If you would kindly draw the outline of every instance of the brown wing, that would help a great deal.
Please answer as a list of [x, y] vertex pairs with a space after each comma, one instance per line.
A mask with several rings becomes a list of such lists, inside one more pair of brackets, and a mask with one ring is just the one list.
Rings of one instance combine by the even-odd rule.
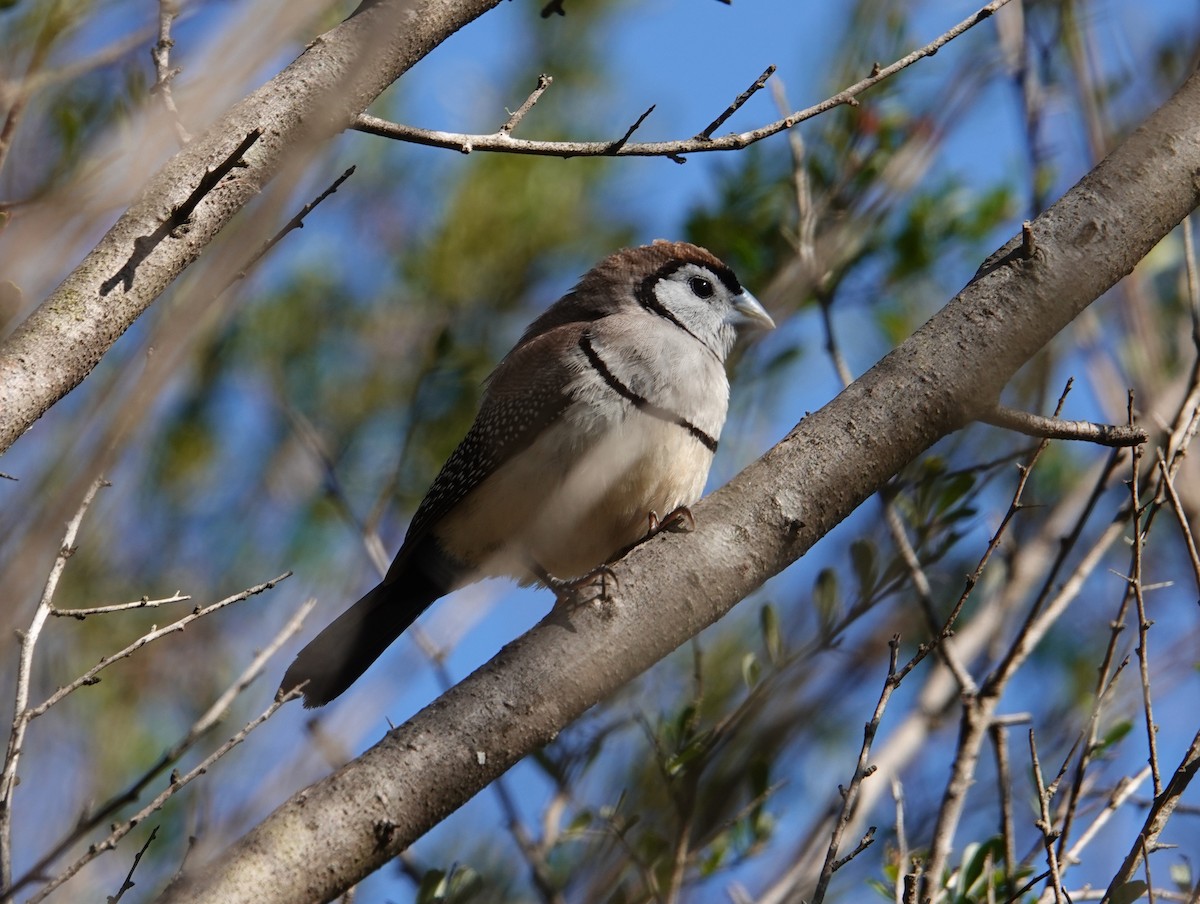
[[576, 345], [587, 324], [573, 323], [556, 327], [520, 344], [506, 356], [489, 379], [479, 413], [467, 434], [444, 464], [413, 518], [397, 561], [403, 560], [405, 550], [417, 544], [433, 526], [469, 493], [507, 461], [530, 446], [545, 428], [557, 420], [572, 401], [566, 389], [577, 374], [568, 363], [567, 350]]

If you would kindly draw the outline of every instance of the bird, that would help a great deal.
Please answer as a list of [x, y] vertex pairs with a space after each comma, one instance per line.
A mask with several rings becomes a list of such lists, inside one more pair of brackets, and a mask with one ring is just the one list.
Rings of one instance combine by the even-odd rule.
[[601, 261], [531, 323], [485, 383], [480, 407], [472, 426], [444, 464], [413, 517], [401, 547], [382, 581], [335, 619], [301, 650], [282, 678], [280, 694], [301, 686], [306, 708], [325, 705], [343, 693], [437, 599], [487, 576], [509, 576], [525, 586], [540, 581], [563, 599], [643, 539], [664, 529], [683, 527], [704, 488], [727, 414], [729, 391], [725, 362], [741, 331], [774, 328], [773, 320], [727, 265], [708, 250], [688, 242], [659, 241], [617, 251]]

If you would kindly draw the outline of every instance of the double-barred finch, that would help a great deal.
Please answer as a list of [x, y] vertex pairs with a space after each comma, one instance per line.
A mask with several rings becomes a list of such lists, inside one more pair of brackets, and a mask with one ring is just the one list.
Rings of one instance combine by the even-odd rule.
[[304, 682], [305, 706], [321, 706], [343, 693], [432, 602], [453, 590], [487, 576], [506, 575], [525, 583], [585, 576], [645, 537], [657, 514], [672, 513], [695, 502], [702, 493], [727, 413], [729, 390], [724, 363], [742, 327], [773, 328], [772, 319], [727, 266], [707, 250], [688, 243], [660, 242], [614, 253], [585, 275], [574, 289], [535, 320], [489, 378], [480, 410], [469, 432], [444, 465], [413, 518], [403, 544], [384, 579], [311, 641], [287, 670], [280, 688], [288, 690]]

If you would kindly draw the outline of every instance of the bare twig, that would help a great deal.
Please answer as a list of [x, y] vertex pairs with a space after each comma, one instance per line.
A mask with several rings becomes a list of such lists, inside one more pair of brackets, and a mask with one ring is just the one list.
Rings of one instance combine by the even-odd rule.
[[537, 86], [522, 104], [501, 127], [500, 132], [510, 135], [516, 127], [523, 119], [538, 101], [543, 93], [553, 84], [553, 78], [545, 73], [538, 76]]
[[1005, 876], [1006, 888], [1011, 892], [1014, 881], [1014, 869], [1016, 864], [1015, 841], [1015, 826], [1012, 809], [1011, 778], [1008, 750], [1008, 726], [1002, 721], [994, 720], [989, 729], [996, 760], [998, 792], [1000, 803], [1000, 831], [1004, 846]]
[[[1132, 454], [1130, 489], [1131, 501], [1129, 518], [1132, 531], [1132, 556], [1131, 573], [1128, 579], [1136, 603], [1138, 644], [1136, 648], [1139, 664], [1145, 727], [1147, 735], [1149, 762], [1152, 771], [1154, 792], [1156, 796], [1162, 791], [1157, 752], [1157, 727], [1154, 723], [1149, 671], [1148, 630], [1151, 625], [1146, 614], [1142, 576], [1142, 551], [1145, 538], [1141, 522], [1143, 512], [1140, 497], [1140, 466], [1142, 451], [1140, 447], [1135, 447]], [[1129, 392], [1128, 404], [1130, 421], [1132, 421], [1134, 404], [1133, 393]]]
[[[936, 819], [928, 855], [918, 889], [918, 898], [923, 901], [932, 900], [936, 894], [930, 883], [938, 882], [946, 866], [954, 835], [965, 803], [967, 791], [973, 783], [976, 764], [1003, 689], [1031, 647], [1024, 645], [1022, 638], [1027, 634], [1037, 609], [1036, 602], [1007, 654], [981, 684], [978, 693], [964, 698], [964, 709], [956, 751], [951, 772]], [[956, 609], [960, 609], [982, 574], [986, 565], [1013, 517], [1021, 510], [1023, 493], [1033, 469], [1050, 441], [1042, 440], [1026, 466], [1020, 466], [1020, 475], [1011, 503], [973, 575], [968, 578], [967, 585]], [[1059, 414], [1070, 387], [1068, 383], [1056, 406], [1055, 417]], [[1064, 587], [1064, 597], [1069, 598]]]
[[[632, 136], [641, 126], [651, 113], [656, 109], [656, 105], [652, 104], [635, 120], [621, 137], [611, 144], [611, 149], [614, 154], [627, 145], [628, 141]], [[677, 155], [667, 154], [667, 157], [677, 163], [682, 163], [685, 161]]]
[[28, 725], [36, 715], [28, 706], [34, 651], [41, 632], [51, 609], [52, 600], [67, 561], [74, 552], [76, 538], [83, 518], [100, 488], [109, 485], [101, 476], [91, 484], [75, 514], [68, 523], [59, 552], [48, 576], [42, 595], [28, 629], [21, 636], [13, 720], [2, 771], [0, 775], [0, 893], [10, 887], [12, 876], [11, 844], [13, 796], [17, 781], [17, 770]]
[[1192, 339], [1194, 348], [1200, 353], [1200, 280], [1197, 266], [1194, 237], [1192, 227], [1192, 219], [1190, 215], [1181, 222], [1184, 244], [1184, 257], [1187, 285], [1189, 306], [1192, 324]]
[[[18, 125], [23, 116], [30, 94], [25, 91], [16, 91], [7, 104], [8, 110], [0, 127], [0, 168], [2, 168], [11, 148]], [[34, 40], [28, 64], [22, 81], [26, 83], [32, 81], [32, 76], [40, 70], [53, 45], [52, 25], [48, 21]]]
[[1049, 875], [1054, 893], [1055, 904], [1063, 904], [1065, 899], [1055, 846], [1056, 833], [1050, 810], [1050, 803], [1053, 792], [1046, 787], [1039, 759], [1034, 730], [1030, 728], [1028, 736], [1032, 768], [1039, 801], [1039, 818], [1036, 824], [1041, 833], [1047, 861]]
[[232, 604], [242, 601], [272, 588], [282, 581], [291, 576], [292, 572], [288, 571], [270, 580], [246, 589], [195, 611], [161, 628], [156, 628], [134, 641], [122, 650], [104, 657], [94, 666], [73, 681], [55, 691], [41, 704], [28, 710], [30, 719], [38, 717], [78, 688], [95, 683], [98, 673], [115, 662], [130, 656], [138, 650], [163, 636], [182, 631], [195, 620], [211, 614]]
[[1115, 653], [1116, 638], [1121, 626], [1114, 622], [1109, 643], [1098, 671], [1102, 682], [1097, 687], [1087, 726], [1064, 760], [1063, 769], [1067, 769], [1072, 758], [1078, 753], [1071, 781], [1062, 810], [1062, 819], [1058, 834], [1058, 860], [1064, 873], [1074, 861], [1068, 854], [1066, 846], [1073, 828], [1078, 806], [1083, 797], [1087, 772], [1099, 748], [1099, 734], [1101, 718], [1105, 705], [1114, 692], [1121, 674], [1129, 661], [1127, 657], [1112, 671], [1112, 658]]
[[[816, 237], [817, 215], [812, 199], [811, 185], [805, 160], [806, 149], [800, 130], [791, 130], [787, 133], [792, 161], [792, 180], [794, 188], [796, 209], [796, 232], [793, 243], [804, 279], [817, 288], [817, 296], [822, 306], [823, 317], [828, 321], [829, 293], [822, 291], [823, 275], [817, 272], [816, 259]], [[780, 114], [786, 116], [791, 107], [781, 80], [777, 79], [770, 84]], [[840, 354], [836, 352], [835, 368], [844, 386], [852, 382], [852, 376]], [[832, 325], [826, 321], [825, 328], [827, 336], [832, 336]]]
[[[363, 113], [356, 119], [354, 128], [369, 134], [467, 153], [474, 151], [486, 151], [554, 157], [603, 156], [652, 156], [682, 160], [684, 154], [707, 152], [739, 150], [839, 106], [857, 104], [857, 96], [882, 81], [922, 59], [934, 54], [947, 43], [989, 17], [1010, 0], [993, 0], [972, 15], [927, 44], [812, 107], [798, 111], [754, 130], [712, 138], [702, 133], [694, 138], [660, 142], [630, 143], [623, 141], [544, 141], [515, 139], [503, 131], [487, 134], [466, 134], [423, 129], [393, 123]], [[560, 12], [561, 6], [552, 3], [553, 11]]]
[[710, 139], [713, 133], [721, 126], [755, 94], [764, 87], [769, 78], [773, 75], [777, 68], [774, 64], [768, 66], [755, 82], [744, 91], [711, 123], [695, 137], [699, 138]]
[[983, 422], [1034, 437], [1092, 442], [1101, 445], [1115, 447], [1135, 446], [1148, 441], [1149, 435], [1142, 427], [1134, 425], [1113, 425], [1046, 417], [1001, 405], [997, 406], [979, 417]]
[[165, 108], [170, 116], [180, 144], [187, 144], [191, 139], [191, 135], [183, 125], [172, 93], [171, 82], [182, 70], [170, 68], [169, 58], [174, 42], [170, 35], [172, 23], [179, 11], [176, 0], [159, 0], [159, 24], [157, 41], [151, 49], [151, 56], [155, 65], [156, 79], [150, 93], [160, 95]]
[[1064, 857], [1060, 854], [1060, 862], [1065, 866], [1079, 861], [1083, 851], [1117, 810], [1128, 801], [1145, 780], [1150, 777], [1150, 768], [1148, 765], [1131, 778], [1123, 778], [1109, 797], [1104, 808], [1093, 819]]
[[320, 204], [330, 196], [356, 171], [356, 166], [350, 166], [321, 193], [308, 203], [255, 252], [238, 271], [221, 289], [218, 294], [224, 293], [236, 282], [244, 278], [250, 269], [254, 266], [282, 240], [290, 232], [303, 227], [305, 218]]
[[109, 820], [123, 807], [135, 802], [154, 779], [180, 760], [182, 756], [225, 717], [235, 700], [263, 671], [267, 662], [300, 628], [304, 620], [315, 605], [315, 599], [308, 599], [212, 705], [192, 725], [183, 737], [168, 749], [126, 788], [98, 806], [92, 807], [75, 821], [70, 830], [14, 883], [10, 891], [16, 891], [43, 876], [60, 856], [98, 826]]
[[903, 787], [898, 779], [893, 778], [891, 784], [896, 813], [896, 861], [900, 867], [897, 871], [897, 877], [894, 896], [895, 904], [904, 904], [904, 891], [905, 885], [903, 877], [908, 873], [907, 865], [909, 860], [909, 853], [904, 814], [904, 798]]
[[191, 596], [176, 591], [173, 595], [160, 599], [151, 599], [145, 596], [138, 600], [125, 603], [102, 606], [64, 609], [52, 606], [50, 614], [56, 617], [68, 617], [82, 620], [91, 615], [107, 614], [138, 609], [153, 608], [163, 605], [191, 600]]
[[[880, 498], [889, 531], [905, 565], [932, 637], [941, 639], [937, 647], [938, 653], [951, 672], [963, 693], [976, 693], [976, 685], [949, 642], [949, 636], [943, 633], [936, 612], [932, 589], [918, 556], [910, 541], [901, 516], [890, 494], [880, 493]], [[797, 210], [799, 225], [796, 247], [797, 254], [803, 262], [806, 255], [812, 256], [811, 233], [815, 228], [815, 223], [804, 224], [811, 216], [807, 176], [800, 170], [801, 164], [800, 149], [793, 147], [794, 180], [796, 184]], [[825, 340], [825, 348], [843, 385], [848, 386], [854, 380], [841, 350], [833, 324], [831, 292], [818, 292]]]
[[1159, 448], [1157, 454], [1162, 483], [1182, 532], [1188, 550], [1189, 556], [1198, 590], [1200, 590], [1200, 556], [1185, 512], [1165, 460]]
[[102, 854], [115, 848], [118, 842], [136, 826], [162, 807], [171, 798], [194, 780], [208, 771], [214, 763], [243, 741], [256, 728], [268, 719], [283, 705], [301, 694], [301, 690], [297, 688], [276, 698], [267, 709], [251, 721], [187, 773], [172, 780], [165, 789], [140, 811], [118, 826], [103, 840], [90, 846], [85, 854], [63, 872], [54, 878], [27, 900], [26, 904], [37, 904], [45, 899], [55, 890], [76, 875], [82, 868]]
[[873, 843], [876, 830], [876, 826], [869, 826], [854, 849], [847, 855], [839, 859], [834, 863], [832, 868], [835, 872], [843, 867], [868, 848]]
[[1153, 851], [1156, 847], [1158, 838], [1178, 803], [1180, 798], [1200, 768], [1200, 732], [1193, 737], [1191, 744], [1161, 793], [1156, 795], [1147, 817], [1135, 843], [1109, 885], [1105, 898], [1110, 898], [1120, 886], [1130, 881], [1136, 873], [1146, 851]]
[[823, 901], [834, 871], [873, 841], [874, 826], [870, 828], [859, 843], [859, 847], [846, 858], [839, 860], [837, 856], [842, 837], [852, 815], [862, 781], [875, 771], [869, 764], [871, 747], [887, 705], [894, 691], [910, 668], [898, 672], [899, 635], [894, 635], [889, 642], [889, 664], [886, 678], [871, 719], [864, 725], [864, 736], [855, 768], [849, 786], [842, 789], [842, 804], [831, 836], [824, 863], [816, 886], [810, 899], [813, 904], [819, 904]]
[[[933, 592], [923, 567], [909, 539], [902, 519], [893, 501], [884, 497], [884, 515], [890, 533], [904, 563], [932, 636], [937, 637], [942, 635], [933, 597]], [[938, 653], [954, 677], [962, 693], [973, 694], [977, 692], [977, 685], [957, 655], [949, 637], [944, 637], [938, 648]]]
[[133, 876], [142, 858], [156, 837], [159, 826], [154, 826], [144, 844], [135, 855], [131, 866], [121, 886], [116, 895], [107, 897], [107, 904], [117, 904], [126, 892], [134, 887]]

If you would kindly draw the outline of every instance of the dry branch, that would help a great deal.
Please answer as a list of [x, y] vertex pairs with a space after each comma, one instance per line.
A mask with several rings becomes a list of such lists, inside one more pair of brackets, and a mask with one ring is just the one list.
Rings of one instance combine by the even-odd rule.
[[775, 67], [770, 67], [711, 124], [694, 137], [660, 142], [630, 143], [628, 139], [648, 114], [649, 110], [619, 139], [606, 141], [546, 141], [517, 139], [504, 129], [488, 134], [467, 134], [425, 129], [394, 123], [363, 113], [354, 120], [353, 128], [377, 136], [465, 153], [484, 151], [563, 158], [621, 156], [663, 157], [682, 163], [684, 154], [740, 150], [793, 127], [802, 122], [842, 105], [858, 105], [857, 97], [870, 88], [924, 58], [935, 54], [940, 48], [989, 17], [1010, 0], [993, 0], [979, 10], [927, 44], [883, 68], [876, 66], [868, 76], [819, 103], [752, 130], [712, 138], [711, 134], [755, 92], [765, 85]]

